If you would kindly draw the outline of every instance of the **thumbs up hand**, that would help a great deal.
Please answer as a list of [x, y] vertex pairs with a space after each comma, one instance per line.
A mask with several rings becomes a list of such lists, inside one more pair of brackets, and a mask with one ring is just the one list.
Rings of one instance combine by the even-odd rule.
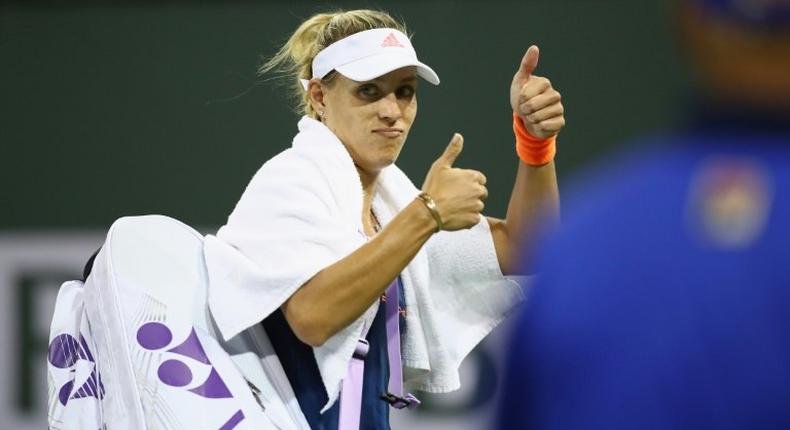
[[482, 173], [474, 170], [455, 168], [453, 164], [463, 149], [463, 138], [460, 134], [456, 133], [442, 155], [434, 162], [426, 177], [422, 190], [432, 197], [443, 222], [444, 230], [450, 231], [470, 228], [479, 222], [481, 213], [484, 207], [484, 201], [488, 194], [485, 184], [487, 180]]
[[513, 111], [520, 116], [528, 132], [533, 136], [540, 139], [545, 139], [557, 134], [565, 126], [564, 109], [561, 102], [561, 95], [552, 86], [550, 81], [546, 78], [533, 75], [533, 71], [537, 68], [539, 57], [539, 48], [532, 44], [525, 54], [518, 69], [513, 78], [510, 89], [510, 101]]

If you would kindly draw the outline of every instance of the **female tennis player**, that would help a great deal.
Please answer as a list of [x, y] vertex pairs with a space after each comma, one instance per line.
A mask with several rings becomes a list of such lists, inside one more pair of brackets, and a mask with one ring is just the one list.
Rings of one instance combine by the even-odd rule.
[[456, 132], [442, 154], [438, 154], [421, 187], [416, 187], [395, 164], [417, 115], [418, 79], [439, 85], [439, 76], [418, 58], [404, 26], [382, 11], [356, 10], [317, 14], [301, 24], [277, 54], [261, 67], [262, 72], [284, 71], [292, 81], [303, 114], [291, 147], [267, 161], [256, 174], [217, 237], [241, 251], [263, 276], [257, 286], [227, 293], [234, 297], [233, 311], [219, 316], [217, 323], [227, 335], [263, 323], [309, 425], [317, 429], [389, 429], [389, 408], [416, 407], [420, 402], [404, 388], [444, 393], [459, 388], [458, 367], [465, 356], [523, 297], [519, 285], [502, 274], [512, 274], [519, 242], [530, 238], [541, 222], [558, 218], [558, 193], [554, 165], [555, 137], [565, 123], [560, 96], [547, 79], [532, 75], [538, 61], [538, 47], [529, 47], [509, 87], [519, 164], [505, 220], [481, 216], [488, 193], [484, 173], [454, 166], [463, 146], [463, 137]]

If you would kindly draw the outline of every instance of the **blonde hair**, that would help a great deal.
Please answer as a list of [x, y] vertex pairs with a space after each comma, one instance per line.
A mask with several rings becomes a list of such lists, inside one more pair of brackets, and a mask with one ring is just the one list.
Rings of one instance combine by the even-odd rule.
[[[309, 101], [309, 95], [302, 86], [300, 79], [312, 79], [312, 62], [315, 56], [322, 50], [333, 43], [346, 37], [359, 32], [377, 28], [394, 28], [408, 35], [405, 25], [385, 12], [373, 10], [357, 10], [345, 11], [340, 10], [332, 12], [322, 13], [314, 15], [302, 23], [278, 51], [257, 69], [260, 76], [273, 70], [289, 81], [292, 95], [297, 102], [297, 111], [317, 119], [317, 115]], [[335, 73], [330, 73], [322, 81], [330, 83]]]

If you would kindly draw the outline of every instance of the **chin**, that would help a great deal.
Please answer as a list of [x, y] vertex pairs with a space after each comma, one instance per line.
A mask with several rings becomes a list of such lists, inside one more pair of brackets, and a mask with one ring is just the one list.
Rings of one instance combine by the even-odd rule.
[[395, 163], [399, 157], [401, 147], [399, 146], [396, 151], [392, 154], [389, 154], [382, 159], [382, 160], [386, 166], [384, 167], [391, 165]]
[[402, 148], [402, 144], [399, 142], [396, 144], [382, 145], [373, 153], [369, 153], [367, 157], [357, 163], [359, 167], [366, 171], [371, 173], [378, 172], [387, 167], [395, 163], [398, 158]]
[[397, 158], [398, 157], [387, 157], [381, 159], [377, 161], [376, 166], [379, 171], [394, 164]]

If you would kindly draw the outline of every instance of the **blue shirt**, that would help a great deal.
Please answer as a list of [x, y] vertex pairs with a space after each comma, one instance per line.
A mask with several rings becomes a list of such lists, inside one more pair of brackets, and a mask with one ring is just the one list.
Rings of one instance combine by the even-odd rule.
[[658, 150], [642, 151], [617, 158], [577, 181], [578, 186], [564, 192], [562, 229], [539, 247], [536, 284], [514, 330], [500, 414], [500, 428], [559, 429], [731, 429], [790, 428], [790, 147], [790, 134], [772, 136], [721, 134], [661, 139]]

